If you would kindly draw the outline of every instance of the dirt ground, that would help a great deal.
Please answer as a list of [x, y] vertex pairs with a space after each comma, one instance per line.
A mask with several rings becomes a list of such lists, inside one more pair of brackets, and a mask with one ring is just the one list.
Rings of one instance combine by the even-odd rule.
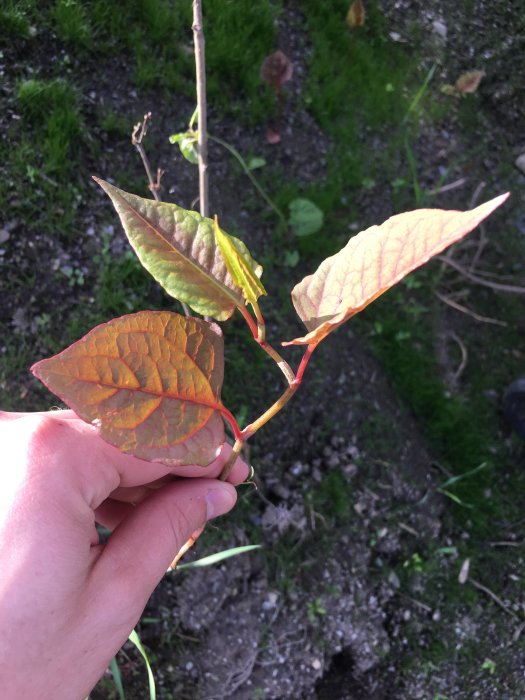
[[[150, 653], [160, 699], [205, 700], [315, 699], [320, 700], [519, 700], [525, 696], [525, 600], [523, 592], [523, 519], [493, 536], [510, 544], [504, 586], [495, 599], [490, 580], [457, 582], [462, 563], [454, 543], [469, 537], [446, 513], [451, 503], [437, 489], [446, 478], [415, 416], [400, 399], [364, 339], [349, 325], [338, 332], [317, 351], [298, 399], [255, 440], [250, 456], [257, 472], [253, 483], [241, 487], [239, 513], [212, 526], [185, 561], [233, 546], [250, 544], [255, 531], [263, 548], [212, 567], [168, 574], [153, 594], [138, 632]], [[486, 126], [496, 134], [481, 154], [456, 167], [457, 179], [466, 178], [453, 194], [460, 209], [474, 193], [477, 184], [502, 165], [501, 159], [525, 152], [524, 39], [510, 30], [513, 14], [523, 13], [522, 3], [471, 2], [469, 13], [458, 3], [381, 3], [392, 32], [402, 41], [416, 23], [425, 37], [427, 66], [440, 61], [445, 80], [472, 66], [472, 56], [491, 51], [492, 68], [484, 87]], [[301, 104], [302, 85], [308, 70], [300, 2], [290, 3], [278, 22], [282, 47], [295, 63], [281, 145], [264, 144], [264, 126], [252, 131], [233, 127], [210, 114], [214, 132], [246, 154], [254, 148], [274, 167], [285, 166], [290, 178], [307, 182], [323, 181], [330, 141]], [[194, 105], [185, 99], [176, 101], [182, 124], [173, 125], [173, 105], [155, 105], [155, 94], [138, 94], [126, 77], [126, 67], [118, 62], [98, 74], [86, 69], [82, 88], [95, 111], [103, 106], [136, 118], [152, 108], [156, 116], [147, 146], [156, 166], [167, 169], [163, 184], [171, 199], [189, 209], [197, 191], [196, 172], [166, 142], [166, 135], [183, 126]], [[105, 201], [92, 187], [77, 238], [71, 242], [43, 233], [29, 240], [21, 234], [24, 225], [3, 212], [0, 228], [10, 234], [2, 244], [4, 282], [19, 276], [32, 277], [43, 259], [57, 269], [75, 263], [90, 280], [103, 232], [108, 235], [113, 256], [125, 250], [125, 240]], [[21, 337], [36, 332], [35, 319], [59, 300], [66, 312], [80, 303], [91, 304], [89, 284], [73, 291], [56, 288], [56, 277], [40, 277], [32, 295], [12, 281], [1, 296], [4, 330]], [[219, 202], [223, 218], [244, 231], [249, 248], [260, 250], [271, 233], [271, 222], [264, 218], [259, 228], [249, 224], [254, 212], [239, 204], [238, 177], [217, 145], [210, 144], [211, 202]], [[432, 186], [430, 174], [471, 144], [452, 121], [422, 132], [416, 148], [424, 186]], [[126, 139], [115, 139], [85, 168], [102, 176], [139, 167]], [[128, 644], [118, 658], [128, 698], [147, 698], [146, 679], [140, 657]], [[16, 386], [5, 387], [19, 411], [50, 400], [25, 374]], [[392, 213], [391, 193], [377, 189], [360, 194], [369, 222], [380, 222]], [[523, 195], [525, 176], [507, 163], [516, 202], [504, 221], [524, 236]], [[289, 337], [293, 318], [269, 308], [270, 334]], [[444, 310], [442, 335], [457, 331], [470, 320]], [[333, 512], [319, 512], [315, 494], [321, 489], [333, 489]], [[94, 700], [116, 698], [109, 674], [90, 697]], [[509, 460], [525, 467], [525, 452], [520, 443], [508, 440]], [[440, 553], [432, 569], [421, 565], [421, 554], [432, 542]], [[269, 367], [266, 392], [276, 396], [281, 382]], [[9, 61], [23, 60], [23, 49], [5, 49], [6, 81]], [[454, 378], [450, 358], [442, 345], [443, 375]], [[33, 343], [34, 360], [46, 354], [45, 340]], [[478, 594], [469, 602], [461, 591], [450, 597], [450, 587]], [[352, 497], [342, 502], [338, 495], [343, 487]]]

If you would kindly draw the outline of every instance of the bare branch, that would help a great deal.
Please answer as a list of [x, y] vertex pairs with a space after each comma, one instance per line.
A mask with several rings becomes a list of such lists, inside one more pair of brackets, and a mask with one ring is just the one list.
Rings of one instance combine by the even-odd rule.
[[202, 0], [193, 0], [193, 25], [195, 56], [198, 117], [198, 142], [200, 215], [209, 217], [208, 159], [207, 111], [206, 94], [205, 49], [205, 44], [203, 28]]

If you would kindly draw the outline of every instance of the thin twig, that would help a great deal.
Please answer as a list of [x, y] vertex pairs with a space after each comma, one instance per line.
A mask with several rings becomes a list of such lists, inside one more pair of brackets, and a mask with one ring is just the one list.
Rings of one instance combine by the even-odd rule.
[[480, 322], [481, 322], [507, 327], [507, 323], [498, 319], [482, 316], [470, 310], [466, 307], [458, 303], [450, 298], [443, 295], [436, 291], [434, 293], [437, 298], [452, 308], [465, 314]]
[[457, 369], [453, 375], [453, 379], [454, 383], [457, 383], [467, 364], [468, 356], [467, 348], [455, 332], [451, 332], [450, 336], [458, 345], [460, 349], [461, 355], [461, 360], [459, 365]]
[[487, 595], [500, 607], [510, 616], [516, 621], [518, 622], [520, 621], [517, 615], [511, 610], [505, 604], [493, 591], [479, 582], [471, 578], [467, 579], [474, 587], [483, 592]]
[[438, 256], [439, 260], [454, 269], [470, 281], [476, 284], [490, 288], [496, 291], [498, 291], [515, 294], [525, 294], [525, 287], [516, 286], [493, 282], [483, 279], [471, 273], [456, 262], [451, 259], [444, 256]]
[[[161, 179], [165, 171], [157, 167], [156, 180], [153, 179], [151, 167], [144, 148], [143, 141], [147, 133], [152, 114], [149, 112], [144, 115], [143, 121], [136, 124], [133, 129], [131, 137], [131, 142], [138, 152], [141, 158], [148, 180], [148, 186], [156, 202], [161, 202], [159, 192], [161, 185]], [[189, 307], [185, 302], [180, 302], [184, 312], [187, 317], [192, 315]]]
[[525, 543], [524, 541], [517, 542], [513, 541], [495, 541], [493, 542], [489, 542], [489, 545], [493, 547], [520, 547], [524, 545]]
[[148, 127], [148, 123], [151, 118], [151, 112], [149, 112], [144, 115], [143, 121], [136, 124], [133, 129], [131, 139], [133, 145], [140, 155], [148, 180], [148, 187], [156, 201], [161, 201], [158, 192], [160, 186], [160, 182], [163, 172], [159, 168], [157, 171], [157, 181], [154, 180], [149, 162], [143, 144], [143, 140], [147, 133]]
[[207, 109], [206, 95], [205, 50], [205, 44], [203, 28], [202, 0], [193, 0], [193, 26], [195, 57], [198, 118], [198, 151], [199, 183], [199, 202], [200, 212], [203, 217], [209, 217], [208, 159]]
[[456, 189], [464, 185], [467, 180], [463, 177], [453, 182], [435, 189], [429, 191], [428, 195], [429, 194], [434, 196], [440, 194]]

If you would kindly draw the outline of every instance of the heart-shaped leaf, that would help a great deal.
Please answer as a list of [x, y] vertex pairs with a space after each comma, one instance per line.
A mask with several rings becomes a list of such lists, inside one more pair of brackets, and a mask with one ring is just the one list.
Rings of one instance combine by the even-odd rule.
[[[230, 317], [237, 306], [241, 309], [244, 305], [243, 295], [231, 277], [214, 236], [213, 221], [193, 211], [185, 210], [175, 205], [142, 198], [125, 192], [98, 178], [94, 178], [110, 197], [120, 218], [127, 236], [142, 264], [171, 296], [187, 304], [195, 311], [222, 321]], [[248, 265], [262, 273], [262, 268], [251, 256], [243, 242], [231, 235], [232, 241], [238, 252]]]
[[509, 195], [504, 194], [472, 210], [464, 212], [433, 209], [422, 209], [393, 216], [380, 226], [373, 226], [350, 239], [347, 245], [335, 255], [324, 260], [314, 274], [306, 277], [293, 288], [292, 297], [295, 309], [309, 331], [307, 335], [288, 342], [283, 345], [317, 344], [326, 336], [413, 270], [469, 232], [506, 200]]
[[322, 228], [324, 221], [324, 212], [311, 201], [305, 198], [296, 198], [289, 203], [289, 208], [290, 212], [289, 223], [295, 235], [302, 237], [311, 235], [317, 232]]
[[219, 446], [225, 441], [222, 415], [230, 416], [220, 399], [223, 376], [223, 338], [219, 327], [197, 318], [181, 316], [167, 311], [145, 311], [112, 320], [93, 329], [84, 337], [56, 356], [37, 362], [31, 371], [84, 420], [98, 427], [100, 436], [123, 451], [141, 458], [174, 466], [189, 464], [206, 465], [213, 459]]

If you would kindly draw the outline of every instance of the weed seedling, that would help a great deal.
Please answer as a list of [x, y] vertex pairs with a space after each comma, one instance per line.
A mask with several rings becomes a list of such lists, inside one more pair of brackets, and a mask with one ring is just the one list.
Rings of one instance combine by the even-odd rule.
[[223, 322], [237, 310], [243, 316], [256, 343], [274, 360], [288, 384], [280, 397], [257, 418], [242, 428], [221, 399], [224, 365], [223, 335], [217, 323], [168, 311], [143, 311], [114, 319], [97, 327], [57, 356], [36, 363], [31, 371], [82, 418], [96, 427], [103, 438], [123, 451], [145, 459], [174, 466], [210, 463], [225, 441], [225, 423], [229, 425], [236, 443], [221, 476], [225, 479], [245, 443], [287, 404], [300, 386], [308, 364], [317, 346], [332, 332], [417, 267], [473, 229], [508, 198], [506, 194], [466, 212], [426, 209], [400, 214], [351, 238], [347, 245], [335, 255], [324, 260], [314, 273], [306, 277], [291, 290], [294, 306], [307, 332], [281, 344], [304, 347], [303, 357], [295, 371], [266, 338], [266, 325], [258, 300], [267, 293], [261, 280], [263, 270], [241, 241], [221, 230], [216, 216], [214, 221], [173, 204], [140, 198], [95, 177], [116, 208], [129, 241], [142, 264], [170, 295], [189, 306], [194, 312]]

